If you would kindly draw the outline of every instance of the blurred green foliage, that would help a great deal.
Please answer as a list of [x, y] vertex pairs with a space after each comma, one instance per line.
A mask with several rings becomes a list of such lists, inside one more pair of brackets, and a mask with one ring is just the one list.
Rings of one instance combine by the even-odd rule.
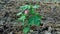
[[[37, 12], [34, 10], [40, 7], [39, 5], [33, 5], [35, 6], [31, 5], [23, 5], [25, 6], [20, 6], [19, 10], [22, 12], [16, 13], [18, 14], [16, 15], [21, 17], [16, 20], [21, 21], [23, 26], [25, 25], [25, 21], [27, 20], [28, 21], [27, 25], [28, 24], [26, 28], [25, 26], [23, 30], [24, 34], [26, 33], [27, 34], [27, 33], [30, 29], [30, 26], [36, 25], [34, 26], [39, 26], [41, 22], [41, 17], [38, 12]], [[29, 13], [27, 14], [24, 13], [25, 10], [29, 10]]]

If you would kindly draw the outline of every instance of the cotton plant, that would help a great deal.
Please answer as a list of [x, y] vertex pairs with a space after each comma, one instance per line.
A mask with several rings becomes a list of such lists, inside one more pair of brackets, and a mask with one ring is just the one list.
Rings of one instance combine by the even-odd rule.
[[[20, 16], [19, 18], [16, 19], [22, 23], [21, 26], [24, 26], [24, 29], [23, 29], [24, 34], [27, 34], [27, 32], [29, 32], [30, 31], [30, 28], [31, 26], [35, 25], [35, 26], [40, 26], [41, 21], [40, 21], [41, 20], [41, 17], [37, 11], [34, 10], [40, 7], [39, 5], [31, 5], [31, 4], [29, 5], [20, 6], [20, 8], [19, 8], [20, 11], [21, 12], [17, 13], [17, 16]], [[26, 22], [26, 21], [28, 21]], [[27, 24], [26, 24], [27, 23]], [[26, 26], [25, 26], [26, 25]]]

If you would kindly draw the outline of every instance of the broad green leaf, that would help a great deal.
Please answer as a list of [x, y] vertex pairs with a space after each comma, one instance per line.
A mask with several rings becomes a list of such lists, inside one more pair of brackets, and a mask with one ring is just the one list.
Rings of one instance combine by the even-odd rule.
[[40, 25], [41, 21], [40, 22], [40, 17], [36, 16], [35, 17], [35, 25], [38, 26]]
[[30, 17], [28, 21], [28, 24], [33, 26], [34, 24], [34, 18], [32, 17]]
[[23, 32], [26, 34], [29, 30], [30, 32], [30, 28], [29, 27], [25, 27], [23, 30]]
[[39, 26], [41, 22], [40, 21], [40, 17], [36, 16], [33, 16], [29, 18], [28, 23], [30, 25], [34, 25]]

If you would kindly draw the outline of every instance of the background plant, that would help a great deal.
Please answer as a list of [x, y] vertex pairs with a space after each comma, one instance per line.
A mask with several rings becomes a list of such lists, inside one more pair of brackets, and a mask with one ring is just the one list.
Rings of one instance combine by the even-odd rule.
[[39, 26], [41, 22], [41, 17], [37, 11], [34, 10], [37, 9], [41, 6], [37, 5], [33, 5], [32, 4], [28, 5], [20, 6], [19, 10], [21, 11], [18, 13], [17, 12], [17, 16], [20, 16], [18, 17], [20, 18], [16, 19], [22, 23], [21, 26], [24, 26], [23, 32], [25, 33], [23, 34], [27, 34], [28, 31], [30, 31], [30, 27], [36, 25], [34, 26]]

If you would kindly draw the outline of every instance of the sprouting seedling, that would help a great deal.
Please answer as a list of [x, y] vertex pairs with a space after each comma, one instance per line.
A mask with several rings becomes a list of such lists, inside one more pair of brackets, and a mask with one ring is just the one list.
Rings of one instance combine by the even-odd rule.
[[[41, 17], [38, 12], [37, 12], [34, 10], [40, 7], [39, 5], [23, 5], [25, 6], [20, 6], [19, 10], [22, 12], [16, 13], [18, 14], [16, 15], [21, 17], [16, 20], [23, 22], [22, 23], [21, 25], [25, 26], [25, 22], [28, 24], [26, 27], [24, 27], [23, 31], [24, 33], [25, 34], [30, 30], [30, 26], [37, 25], [35, 26], [39, 26], [41, 22], [40, 19], [41, 21]], [[27, 23], [26, 21], [27, 19]]]

